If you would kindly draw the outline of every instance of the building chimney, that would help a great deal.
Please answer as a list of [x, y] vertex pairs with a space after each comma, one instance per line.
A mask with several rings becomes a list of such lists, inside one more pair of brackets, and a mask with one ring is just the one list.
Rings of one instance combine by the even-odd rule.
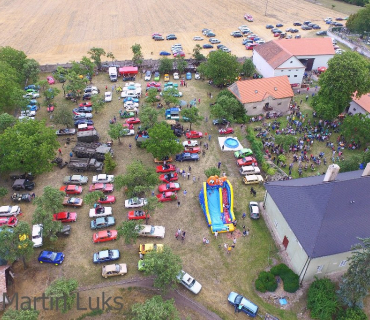
[[323, 181], [326, 182], [334, 181], [339, 172], [340, 168], [337, 164], [331, 164], [333, 165], [329, 165], [329, 166], [326, 173]]
[[370, 163], [367, 163], [367, 164], [362, 174], [362, 176], [370, 176]]

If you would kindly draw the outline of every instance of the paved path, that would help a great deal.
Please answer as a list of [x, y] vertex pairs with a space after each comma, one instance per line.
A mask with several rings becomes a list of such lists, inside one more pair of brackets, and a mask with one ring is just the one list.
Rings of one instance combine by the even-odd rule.
[[[178, 290], [171, 290], [163, 297], [166, 299], [174, 299], [177, 306], [187, 309], [190, 309], [198, 313], [203, 319], [216, 320], [221, 320], [221, 318], [216, 314], [210, 311], [202, 305], [198, 303], [184, 295]], [[159, 290], [153, 287], [153, 280], [152, 276], [147, 278], [136, 278], [128, 280], [124, 280], [112, 282], [104, 282], [96, 285], [81, 287], [77, 288], [79, 292], [114, 286], [118, 286], [126, 288], [129, 287], [135, 287], [144, 288], [159, 292]]]

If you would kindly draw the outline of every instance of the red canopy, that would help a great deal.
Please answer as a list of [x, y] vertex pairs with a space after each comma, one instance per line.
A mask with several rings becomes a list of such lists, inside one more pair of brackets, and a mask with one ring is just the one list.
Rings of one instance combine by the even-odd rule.
[[119, 68], [119, 72], [121, 75], [126, 74], [137, 74], [138, 72], [138, 67], [135, 67], [132, 66], [128, 67], [121, 67]]

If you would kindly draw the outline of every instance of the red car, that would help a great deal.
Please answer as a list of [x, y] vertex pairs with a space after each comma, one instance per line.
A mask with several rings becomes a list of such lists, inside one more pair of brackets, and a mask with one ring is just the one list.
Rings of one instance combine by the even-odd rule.
[[134, 126], [135, 125], [131, 124], [124, 123], [122, 124], [123, 128], [131, 130], [134, 130]]
[[189, 139], [193, 139], [202, 138], [203, 136], [202, 132], [194, 131], [189, 131], [187, 132], [186, 133], [186, 138]]
[[185, 147], [184, 152], [189, 153], [199, 153], [201, 152], [200, 147]]
[[140, 123], [140, 119], [135, 117], [130, 118], [126, 119], [126, 123], [129, 124], [138, 124]]
[[219, 134], [223, 135], [230, 134], [234, 133], [234, 129], [232, 128], [223, 128], [219, 130]]
[[56, 221], [61, 221], [62, 223], [75, 222], [76, 222], [77, 218], [77, 213], [75, 212], [60, 212], [53, 215], [53, 220]]
[[172, 55], [175, 57], [185, 57], [185, 53], [182, 51], [178, 52], [176, 52]]
[[15, 226], [17, 225], [18, 221], [18, 220], [15, 215], [10, 217], [0, 217], [0, 226], [16, 227]]
[[100, 204], [112, 204], [116, 202], [116, 200], [115, 196], [110, 195], [106, 195], [106, 196], [100, 198], [98, 201]]
[[159, 33], [153, 33], [152, 35], [152, 39], [154, 39], [154, 37], [159, 36], [163, 36]]
[[90, 101], [88, 102], [84, 102], [79, 105], [81, 107], [92, 107], [92, 103]]
[[254, 43], [252, 44], [248, 44], [245, 46], [247, 50], [253, 50], [254, 47], [258, 45], [259, 44]]
[[115, 230], [105, 230], [101, 231], [94, 233], [93, 238], [93, 242], [96, 243], [104, 242], [109, 241], [116, 240], [117, 238], [117, 231]]
[[178, 175], [175, 171], [174, 173], [169, 173], [160, 175], [159, 178], [162, 181], [166, 183], [168, 183], [172, 181], [177, 181], [178, 179]]
[[245, 157], [241, 159], [237, 160], [237, 165], [240, 166], [252, 166], [250, 165], [256, 166], [258, 165], [257, 161], [254, 157], [248, 156], [249, 157]]
[[[78, 127], [78, 132], [85, 131], [90, 131], [95, 130], [95, 127], [92, 125], [85, 125], [87, 126]], [[79, 126], [81, 126], [80, 124]]]
[[161, 83], [157, 82], [149, 82], [148, 84], [147, 82], [147, 87], [158, 87], [156, 88], [161, 87]]
[[164, 173], [176, 171], [176, 166], [171, 164], [167, 164], [165, 165], [161, 165], [156, 167], [156, 172], [159, 173]]
[[171, 192], [180, 190], [180, 184], [178, 183], [166, 183], [168, 184], [163, 184], [158, 186], [158, 189], [161, 193], [170, 191]]
[[163, 192], [163, 193], [156, 195], [156, 196], [160, 202], [165, 202], [170, 201], [177, 200], [177, 193], [173, 192]]
[[48, 84], [52, 85], [50, 84], [55, 84], [55, 81], [53, 77], [49, 76], [48, 75], [47, 79]]
[[60, 188], [60, 191], [62, 191], [66, 193], [67, 194], [81, 194], [83, 190], [84, 189], [80, 186], [74, 185], [68, 185]]
[[[145, 211], [135, 210], [133, 211], [129, 211], [128, 214], [128, 219], [131, 220], [137, 220], [146, 219], [146, 213]], [[147, 218], [150, 218], [150, 216], [148, 213]]]
[[114, 187], [113, 184], [112, 184], [96, 183], [98, 184], [94, 184], [89, 187], [89, 192], [96, 191], [101, 191], [105, 193], [109, 193], [114, 191]]

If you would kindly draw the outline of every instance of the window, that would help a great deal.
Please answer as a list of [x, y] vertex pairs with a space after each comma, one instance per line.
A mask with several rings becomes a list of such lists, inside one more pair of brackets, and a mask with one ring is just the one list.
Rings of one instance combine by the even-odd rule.
[[281, 70], [282, 73], [284, 70]]
[[297, 77], [297, 75], [294, 75], [294, 77]]
[[293, 63], [293, 61], [290, 61], [290, 63]]
[[325, 265], [319, 265], [317, 268], [317, 273], [321, 273], [324, 266]]
[[281, 102], [277, 104], [279, 105], [283, 104], [281, 103]]
[[258, 107], [254, 106], [253, 105], [253, 109], [256, 109]]
[[347, 260], [342, 260], [339, 265], [339, 267], [343, 267], [346, 266], [347, 262]]
[[291, 70], [288, 71], [291, 72]]
[[290, 77], [290, 75], [286, 75], [288, 76], [289, 79]]

